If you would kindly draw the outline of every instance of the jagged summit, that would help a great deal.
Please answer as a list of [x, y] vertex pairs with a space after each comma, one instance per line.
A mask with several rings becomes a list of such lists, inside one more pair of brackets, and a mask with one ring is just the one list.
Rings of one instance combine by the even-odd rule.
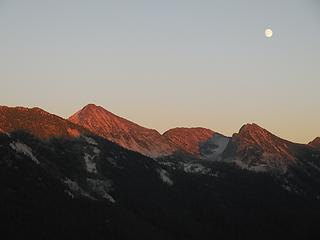
[[307, 145], [309, 145], [320, 150], [320, 137], [316, 137], [313, 141], [309, 142], [309, 144]]
[[242, 139], [246, 139], [248, 141], [252, 141], [260, 145], [263, 145], [267, 147], [267, 145], [274, 146], [273, 141], [282, 142], [284, 141], [289, 143], [289, 141], [280, 138], [273, 134], [267, 130], [254, 123], [250, 123], [252, 124], [246, 124], [241, 127], [238, 134], [234, 134], [238, 137]]
[[259, 124], [253, 123], [247, 123], [245, 124], [240, 128], [239, 133], [245, 131], [245, 132], [248, 131], [259, 131], [266, 130], [258, 125]]
[[120, 145], [121, 146], [131, 150], [139, 152], [145, 155], [155, 157], [172, 154], [176, 149], [169, 141], [156, 130], [145, 128], [137, 124], [116, 115], [102, 107], [92, 104], [88, 104], [79, 111], [70, 117], [69, 120], [74, 123], [84, 127], [96, 134]]
[[242, 164], [246, 164], [246, 166], [261, 167], [261, 166], [266, 167], [277, 168], [281, 169], [285, 171], [287, 167], [290, 162], [294, 161], [295, 155], [293, 150], [294, 146], [299, 145], [280, 138], [263, 128], [258, 125], [253, 123], [254, 124], [246, 124], [240, 128], [238, 133], [233, 134], [232, 138], [222, 156], [226, 159], [232, 159], [237, 161]]
[[[124, 125], [133, 126], [138, 128], [145, 129], [147, 128], [145, 128], [133, 122], [119, 116], [115, 114], [100, 106], [90, 103], [85, 106], [80, 110], [68, 118], [71, 122], [74, 122], [80, 125], [85, 124], [90, 130], [90, 127], [94, 127], [95, 126], [90, 126], [90, 124], [89, 120], [95, 121], [100, 120], [105, 123], [111, 127], [118, 124], [124, 127]], [[123, 128], [127, 131], [129, 129], [127, 128]], [[149, 130], [157, 131], [153, 129], [147, 129]], [[119, 124], [120, 121], [123, 124]]]
[[[112, 114], [111, 112], [100, 106], [92, 103], [90, 103], [86, 105], [80, 110], [77, 112], [81, 112], [83, 113], [87, 111], [97, 111], [102, 110], [108, 112]], [[74, 115], [76, 115], [75, 113]]]

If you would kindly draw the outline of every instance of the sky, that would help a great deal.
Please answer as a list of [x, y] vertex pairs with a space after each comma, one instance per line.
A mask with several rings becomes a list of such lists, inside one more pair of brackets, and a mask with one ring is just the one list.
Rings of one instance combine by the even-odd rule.
[[[33, 107], [37, 106], [63, 117], [68, 117], [88, 103], [94, 103], [146, 127], [154, 128], [161, 132], [173, 127], [202, 126], [229, 136], [238, 131], [243, 124], [254, 122], [283, 138], [305, 144], [320, 134], [320, 2], [316, 0], [194, 0], [128, 1], [114, 0], [0, 0], [0, 105]], [[273, 38], [265, 38], [264, 30], [271, 27], [274, 33]]]

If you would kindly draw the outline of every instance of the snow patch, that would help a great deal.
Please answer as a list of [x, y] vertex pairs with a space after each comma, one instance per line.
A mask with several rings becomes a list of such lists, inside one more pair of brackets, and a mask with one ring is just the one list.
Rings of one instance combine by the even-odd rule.
[[[86, 166], [87, 171], [91, 173], [96, 173], [98, 172], [96, 167], [96, 163], [94, 161], [95, 157], [99, 157], [100, 153], [101, 153], [100, 149], [95, 146], [92, 149], [92, 150], [94, 154], [95, 155], [91, 155], [87, 153], [85, 153], [84, 158]], [[94, 139], [88, 138], [92, 140]]]
[[218, 172], [212, 173], [212, 169], [206, 167], [198, 163], [182, 163], [182, 170], [187, 173], [193, 174], [197, 174], [206, 175], [217, 177], [218, 176]]
[[87, 178], [87, 182], [91, 190], [98, 195], [107, 200], [111, 202], [111, 203], [115, 203], [116, 202], [114, 198], [109, 194], [109, 192], [112, 188], [112, 182], [107, 180], [101, 181], [103, 180]]
[[183, 171], [187, 173], [193, 173], [204, 174], [208, 174], [211, 170], [205, 167], [200, 164], [191, 164], [183, 163], [182, 168], [183, 166]]
[[68, 178], [64, 180], [64, 182], [72, 192], [77, 192], [81, 190], [81, 189], [78, 184], [78, 183]]
[[91, 173], [97, 173], [96, 163], [92, 160], [96, 157], [94, 156], [92, 156], [87, 153], [85, 153], [84, 158], [86, 166], [87, 171]]
[[79, 186], [77, 182], [72, 180], [68, 178], [67, 178], [62, 182], [70, 189], [65, 192], [71, 197], [74, 198], [74, 193], [79, 194], [92, 200], [96, 200], [96, 199], [86, 192]]
[[199, 163], [191, 162], [176, 162], [160, 161], [159, 163], [164, 166], [168, 167], [173, 170], [177, 170], [182, 171], [189, 174], [196, 174], [205, 175], [213, 177], [218, 177], [219, 173], [211, 168], [209, 167], [207, 167]]
[[98, 146], [98, 143], [93, 139], [89, 137], [85, 136], [83, 136], [86, 142], [90, 145]]
[[162, 161], [158, 163], [162, 164], [161, 165], [167, 166], [173, 168], [175, 168], [175, 163], [170, 162], [166, 162]]
[[169, 174], [166, 170], [162, 169], [158, 169], [157, 171], [159, 174], [160, 178], [162, 181], [170, 186], [174, 185], [173, 184], [173, 182], [170, 178]]
[[75, 197], [73, 193], [71, 191], [67, 190], [65, 190], [65, 193], [70, 197], [73, 199]]
[[254, 165], [249, 165], [240, 160], [235, 160], [234, 163], [242, 169], [244, 169], [255, 172], [259, 173], [260, 172], [267, 172], [269, 168], [270, 167], [266, 164]]
[[20, 142], [12, 142], [14, 143], [10, 143], [10, 147], [17, 152], [21, 153], [27, 156], [33, 160], [36, 164], [40, 164], [40, 163], [37, 158], [33, 155], [32, 150], [30, 147]]
[[93, 151], [96, 156], [99, 156], [101, 152], [99, 148], [95, 147], [94, 146]]

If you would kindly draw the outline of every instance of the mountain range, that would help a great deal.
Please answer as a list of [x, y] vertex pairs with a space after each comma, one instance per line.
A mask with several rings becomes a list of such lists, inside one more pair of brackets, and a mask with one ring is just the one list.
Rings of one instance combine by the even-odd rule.
[[19, 239], [32, 236], [37, 239], [55, 239], [59, 238], [86, 239], [250, 239], [310, 238], [319, 237], [318, 220], [320, 216], [320, 137], [307, 144], [297, 144], [278, 137], [256, 124], [246, 124], [236, 133], [229, 137], [212, 130], [203, 128], [173, 128], [162, 134], [153, 129], [148, 129], [116, 115], [99, 106], [90, 103], [67, 119], [62, 118], [38, 108], [8, 107], [0, 107], [0, 190], [2, 194], [0, 205], [1, 228], [3, 233], [11, 239]]

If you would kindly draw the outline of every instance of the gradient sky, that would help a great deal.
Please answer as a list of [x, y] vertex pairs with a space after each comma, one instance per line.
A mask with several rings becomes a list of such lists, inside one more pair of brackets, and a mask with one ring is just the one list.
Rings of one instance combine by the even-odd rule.
[[[203, 126], [228, 135], [238, 131], [243, 123], [254, 122], [282, 137], [297, 142], [307, 142], [320, 135], [320, 3], [316, 0], [210, 0], [206, 1], [196, 0], [127, 1], [115, 0], [0, 0], [0, 105], [38, 106], [56, 114], [67, 117], [88, 103], [96, 103], [115, 113], [147, 127], [155, 128], [161, 132], [169, 128], [179, 126]], [[268, 40], [264, 35], [264, 30], [270, 26], [274, 32], [274, 37]]]

